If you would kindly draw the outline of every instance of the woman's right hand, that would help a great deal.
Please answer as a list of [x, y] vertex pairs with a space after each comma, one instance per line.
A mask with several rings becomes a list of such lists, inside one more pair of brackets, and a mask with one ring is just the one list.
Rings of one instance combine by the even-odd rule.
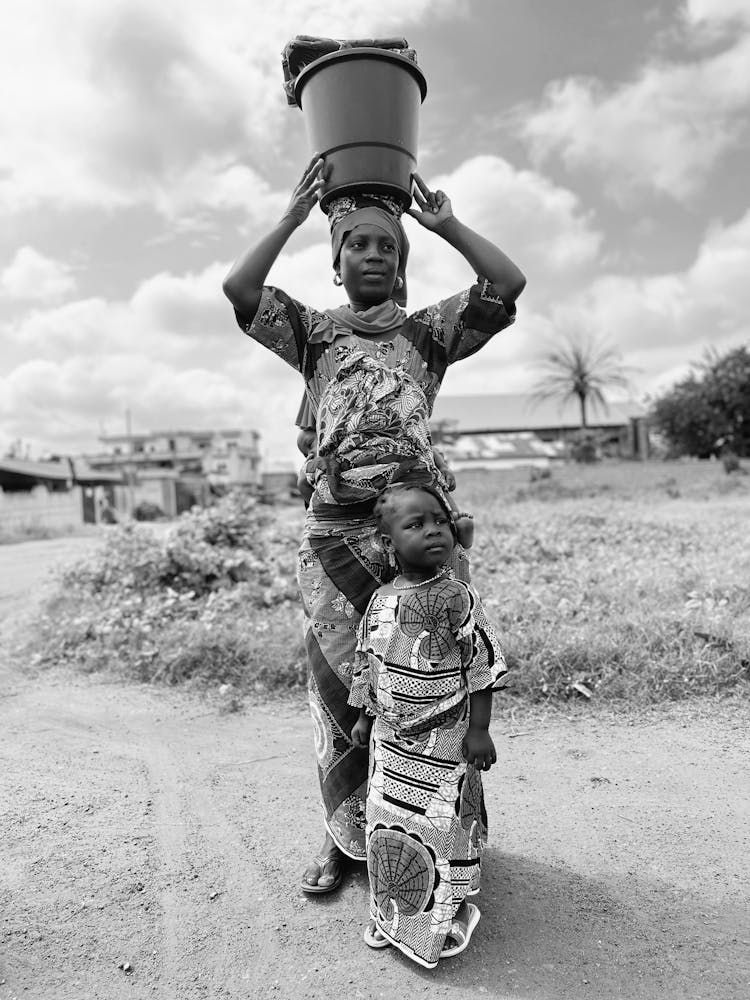
[[311, 210], [319, 199], [319, 192], [324, 182], [322, 171], [324, 164], [323, 158], [315, 154], [303, 173], [302, 177], [294, 189], [284, 217], [291, 219], [298, 227], [306, 220]]

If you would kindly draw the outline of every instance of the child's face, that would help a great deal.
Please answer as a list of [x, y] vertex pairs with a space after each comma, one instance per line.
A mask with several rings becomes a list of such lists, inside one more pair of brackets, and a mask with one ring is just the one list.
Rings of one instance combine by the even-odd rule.
[[316, 438], [316, 434], [314, 429], [302, 429], [297, 436], [297, 444], [298, 448], [303, 455], [308, 456], [313, 452]]
[[432, 574], [447, 562], [454, 545], [449, 516], [439, 501], [430, 493], [420, 489], [408, 491], [394, 500], [392, 509], [388, 514], [384, 535], [390, 539], [396, 552], [401, 568], [404, 572], [422, 572]]

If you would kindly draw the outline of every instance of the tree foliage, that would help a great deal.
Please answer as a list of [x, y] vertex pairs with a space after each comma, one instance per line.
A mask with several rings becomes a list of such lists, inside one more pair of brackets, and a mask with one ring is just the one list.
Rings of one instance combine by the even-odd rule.
[[535, 402], [554, 398], [563, 403], [573, 399], [577, 400], [580, 408], [581, 428], [588, 427], [588, 415], [590, 403], [607, 411], [606, 390], [612, 388], [625, 388], [629, 386], [628, 368], [622, 362], [618, 350], [607, 343], [594, 340], [579, 340], [568, 336], [562, 343], [550, 348], [537, 364], [541, 374], [537, 382], [532, 388], [532, 398]]
[[653, 426], [665, 436], [673, 456], [688, 455], [703, 458], [729, 453], [742, 457], [750, 457], [750, 345], [744, 345], [721, 354], [715, 350], [707, 351], [702, 361], [695, 366], [695, 370], [652, 404], [650, 419]]

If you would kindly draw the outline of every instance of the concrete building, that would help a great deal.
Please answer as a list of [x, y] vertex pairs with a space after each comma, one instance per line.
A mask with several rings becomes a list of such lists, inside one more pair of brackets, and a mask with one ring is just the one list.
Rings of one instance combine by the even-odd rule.
[[251, 430], [230, 429], [197, 431], [180, 429], [150, 432], [103, 435], [100, 439], [108, 451], [86, 456], [91, 468], [121, 472], [125, 481], [128, 494], [127, 508], [130, 513], [141, 503], [153, 504], [169, 516], [174, 516], [195, 505], [204, 505], [215, 489], [236, 487], [258, 489], [261, 484], [259, 434]]
[[0, 527], [10, 530], [34, 526], [57, 529], [76, 527], [85, 523], [94, 524], [104, 520], [104, 510], [116, 510], [124, 501], [124, 482], [121, 473], [92, 469], [82, 461], [64, 458], [52, 461], [33, 461], [25, 459], [0, 458]]

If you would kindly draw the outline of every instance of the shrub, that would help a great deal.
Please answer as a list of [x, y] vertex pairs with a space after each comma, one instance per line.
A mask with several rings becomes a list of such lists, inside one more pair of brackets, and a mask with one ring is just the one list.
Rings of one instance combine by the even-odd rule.
[[133, 514], [136, 521], [154, 521], [165, 517], [164, 511], [156, 504], [152, 502], [143, 500], [139, 502], [134, 509]]
[[571, 458], [578, 463], [591, 464], [600, 460], [601, 456], [601, 451], [597, 437], [593, 432], [587, 431], [580, 431], [571, 437], [569, 447]]
[[133, 524], [114, 528], [102, 548], [64, 572], [59, 590], [47, 604], [39, 620], [35, 645], [36, 663], [69, 663], [89, 672], [114, 668], [140, 680], [169, 682], [231, 683], [241, 690], [299, 684], [303, 671], [298, 627], [292, 637], [289, 626], [299, 620], [294, 569], [295, 538], [273, 528], [269, 514], [252, 497], [230, 493], [213, 508], [185, 513], [169, 537], [159, 541], [148, 528]]
[[671, 455], [717, 456], [727, 449], [740, 457], [750, 456], [750, 344], [730, 349], [723, 356], [714, 349], [706, 352], [702, 362], [696, 365], [697, 371], [690, 374], [653, 402], [651, 409], [651, 421], [655, 427], [668, 440]]

